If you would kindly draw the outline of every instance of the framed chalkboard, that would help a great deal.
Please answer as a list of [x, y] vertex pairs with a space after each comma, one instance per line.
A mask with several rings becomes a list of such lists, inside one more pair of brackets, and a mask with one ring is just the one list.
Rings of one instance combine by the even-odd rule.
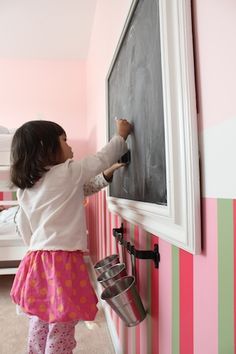
[[109, 208], [131, 222], [137, 223], [147, 230], [192, 253], [200, 253], [200, 200], [197, 131], [193, 57], [190, 0], [169, 1], [155, 0], [134, 0], [132, 4], [111, 64], [106, 80], [107, 96], [107, 124], [108, 140], [114, 135], [115, 131], [114, 117], [124, 117], [134, 124], [134, 130], [128, 139], [130, 155], [130, 164], [116, 172], [108, 192], [108, 202]]
[[114, 176], [114, 183], [110, 186], [110, 196], [129, 199], [137, 201], [154, 203], [162, 205], [167, 205], [166, 170], [164, 119], [160, 40], [160, 31], [157, 1], [138, 1], [133, 17], [129, 23], [118, 54], [109, 76], [108, 83], [109, 137], [114, 135], [114, 116], [125, 117], [134, 122], [134, 132], [129, 140], [131, 156], [131, 162], [130, 166], [117, 172]]

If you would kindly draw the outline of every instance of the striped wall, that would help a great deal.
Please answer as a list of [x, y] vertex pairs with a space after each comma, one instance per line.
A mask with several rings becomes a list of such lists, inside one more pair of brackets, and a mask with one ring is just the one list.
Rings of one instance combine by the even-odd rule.
[[[9, 200], [9, 201], [14, 200], [18, 199], [16, 197], [16, 192], [4, 192], [0, 191], [0, 201]], [[1, 205], [1, 201], [0, 203]]]
[[88, 219], [90, 239], [90, 248], [94, 262], [114, 252], [119, 252], [121, 259], [124, 259], [131, 275], [131, 263], [129, 254], [122, 255], [122, 251], [112, 235], [112, 227], [119, 227], [123, 221], [126, 230], [125, 237], [138, 249], [153, 249], [154, 244], [158, 242], [161, 258], [159, 270], [155, 269], [153, 261], [137, 260], [136, 264], [137, 278], [137, 285], [144, 305], [148, 310], [148, 317], [139, 325], [132, 328], [125, 327], [122, 321], [110, 310], [124, 354], [235, 354], [236, 333], [235, 326], [236, 315], [235, 304], [236, 297], [235, 266], [236, 243], [234, 241], [236, 234], [236, 200], [228, 199], [203, 199], [202, 206], [203, 251], [201, 255], [194, 256], [154, 236], [110, 213], [107, 208], [105, 193], [104, 191], [90, 199], [88, 207]]

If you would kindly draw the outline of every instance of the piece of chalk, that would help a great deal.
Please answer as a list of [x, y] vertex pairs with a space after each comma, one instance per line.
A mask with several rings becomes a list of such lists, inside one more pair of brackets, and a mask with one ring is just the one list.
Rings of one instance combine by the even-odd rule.
[[115, 119], [113, 120], [118, 120], [117, 116], [113, 118]]

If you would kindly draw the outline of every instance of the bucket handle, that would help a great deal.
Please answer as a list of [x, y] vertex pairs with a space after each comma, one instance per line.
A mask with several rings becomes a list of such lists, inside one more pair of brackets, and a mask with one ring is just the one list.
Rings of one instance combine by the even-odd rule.
[[158, 244], [154, 244], [154, 250], [139, 250], [135, 249], [135, 247], [125, 240], [124, 239], [123, 233], [124, 233], [123, 223], [122, 223], [120, 228], [113, 228], [113, 235], [120, 244], [125, 248], [126, 248], [128, 252], [132, 254], [135, 258], [142, 259], [150, 259], [154, 261], [155, 267], [155, 268], [159, 268], [160, 257], [159, 248]]

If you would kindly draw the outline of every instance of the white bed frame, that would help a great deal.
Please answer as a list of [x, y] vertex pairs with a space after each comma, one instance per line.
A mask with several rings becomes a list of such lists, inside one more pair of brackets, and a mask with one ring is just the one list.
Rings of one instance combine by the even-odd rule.
[[[5, 262], [10, 265], [12, 263], [16, 261], [20, 261], [25, 254], [27, 250], [27, 248], [16, 232], [14, 233], [6, 234], [0, 236], [0, 275], [7, 274], [15, 274], [17, 270], [17, 267], [13, 266], [6, 267], [1, 265]], [[6, 165], [2, 166], [0, 160], [0, 192], [14, 192], [15, 190], [9, 187], [9, 171], [10, 167]], [[16, 200], [4, 200], [4, 198], [0, 198], [0, 205], [6, 205], [13, 206], [18, 204]], [[1, 229], [1, 222], [0, 227]]]

